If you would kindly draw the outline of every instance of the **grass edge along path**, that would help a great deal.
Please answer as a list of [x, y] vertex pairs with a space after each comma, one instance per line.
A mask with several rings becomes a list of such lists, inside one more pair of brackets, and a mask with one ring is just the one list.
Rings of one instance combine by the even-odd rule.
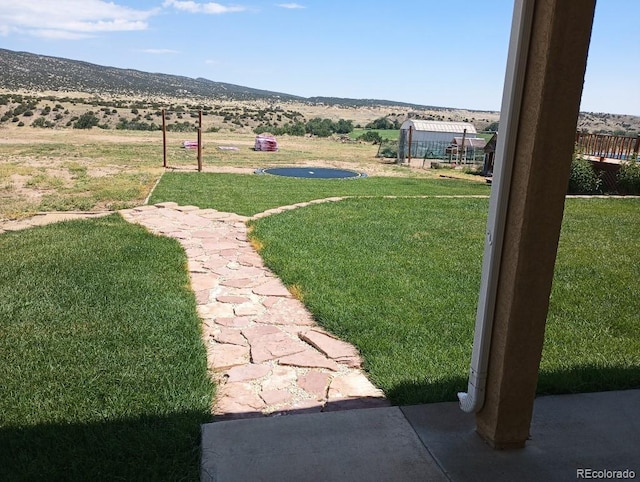
[[0, 350], [3, 354], [3, 369], [0, 375], [0, 480], [96, 480], [111, 479], [134, 480], [198, 480], [199, 424], [212, 420], [210, 415], [213, 387], [207, 373], [206, 358], [194, 296], [190, 288], [185, 253], [176, 240], [153, 235], [115, 214], [104, 218], [61, 223], [0, 235], [0, 253], [3, 269], [0, 273]]
[[[455, 400], [455, 393], [466, 387], [480, 274], [483, 237], [488, 201], [480, 199], [349, 199], [336, 203], [315, 205], [250, 222], [252, 236], [268, 266], [289, 286], [295, 286], [306, 305], [323, 326], [359, 348], [370, 376], [395, 404], [408, 404]], [[640, 387], [640, 302], [632, 287], [640, 285], [640, 267], [635, 260], [640, 249], [640, 229], [636, 221], [640, 200], [570, 199], [567, 204], [552, 295], [538, 393], [571, 393]]]

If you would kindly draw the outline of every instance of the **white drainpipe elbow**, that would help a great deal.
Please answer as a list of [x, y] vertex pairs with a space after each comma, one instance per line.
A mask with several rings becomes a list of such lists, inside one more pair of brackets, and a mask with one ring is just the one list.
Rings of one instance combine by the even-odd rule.
[[482, 375], [478, 374], [471, 368], [469, 376], [468, 388], [468, 392], [459, 392], [457, 395], [461, 410], [467, 413], [473, 413], [478, 411], [482, 408], [484, 401], [486, 378], [486, 372]]

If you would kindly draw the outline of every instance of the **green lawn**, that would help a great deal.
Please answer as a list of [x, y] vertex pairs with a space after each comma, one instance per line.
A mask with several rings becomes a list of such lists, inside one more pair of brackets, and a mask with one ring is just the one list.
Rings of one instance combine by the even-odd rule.
[[[337, 335], [355, 344], [362, 352], [369, 375], [394, 403], [403, 404], [455, 400], [456, 392], [465, 389], [471, 350], [488, 200], [481, 199], [354, 199], [290, 211], [253, 222], [253, 235], [264, 247], [261, 253], [268, 265], [289, 285], [296, 285], [301, 291], [303, 300], [321, 324]], [[636, 294], [640, 281], [640, 226], [638, 222], [640, 200], [621, 200], [569, 199], [562, 232], [539, 384], [539, 393], [563, 393], [640, 387], [640, 297]]]
[[[157, 237], [115, 215], [103, 219], [69, 222], [0, 235], [0, 350], [4, 356], [0, 379], [0, 480], [198, 480], [199, 424], [209, 421], [213, 388], [209, 380], [194, 297], [189, 287], [185, 253], [175, 240]], [[250, 223], [268, 265], [289, 285], [297, 285], [304, 301], [322, 325], [361, 349], [370, 378], [398, 405], [455, 399], [456, 392], [465, 389], [470, 358], [488, 199], [468, 198], [387, 199], [381, 196], [489, 194], [485, 184], [448, 179], [372, 178], [353, 180], [300, 180], [271, 176], [173, 173], [164, 175], [150, 202], [172, 201], [250, 215], [273, 207], [332, 196], [367, 196], [290, 211]], [[563, 393], [640, 387], [640, 262], [639, 199], [568, 199], [562, 231], [539, 383], [539, 393]]]
[[213, 389], [207, 374], [205, 349], [202, 342], [194, 295], [190, 289], [184, 251], [175, 240], [154, 236], [138, 226], [127, 223], [118, 214], [99, 219], [63, 223], [0, 235], [0, 350], [3, 359], [0, 382], [0, 480], [198, 480], [199, 424], [209, 421]]
[[377, 132], [383, 140], [398, 140], [399, 138], [400, 129], [373, 129], [355, 128], [349, 135], [352, 139], [356, 139], [367, 132]]
[[183, 205], [196, 205], [202, 208], [212, 208], [244, 215], [252, 215], [268, 209], [290, 204], [335, 196], [375, 196], [394, 195], [401, 196], [424, 195], [454, 195], [458, 194], [489, 195], [491, 189], [484, 183], [453, 179], [434, 179], [395, 177], [374, 177], [354, 179], [297, 179], [266, 175], [215, 174], [209, 173], [167, 173], [162, 178], [149, 200], [151, 204], [168, 201], [173, 201]]

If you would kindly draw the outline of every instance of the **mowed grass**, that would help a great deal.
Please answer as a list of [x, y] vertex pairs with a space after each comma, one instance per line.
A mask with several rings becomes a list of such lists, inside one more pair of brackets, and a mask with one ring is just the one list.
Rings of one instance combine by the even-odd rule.
[[489, 187], [483, 183], [441, 178], [431, 179], [391, 177], [373, 177], [354, 179], [298, 179], [270, 175], [199, 173], [168, 173], [163, 176], [149, 200], [151, 204], [160, 202], [173, 201], [183, 205], [196, 205], [202, 208], [213, 208], [221, 211], [232, 212], [243, 215], [252, 215], [276, 207], [335, 196], [383, 196], [387, 195], [404, 196], [427, 195], [489, 195], [490, 191]]
[[355, 128], [349, 135], [352, 139], [356, 139], [361, 136], [368, 132], [377, 132], [383, 140], [398, 140], [400, 133], [400, 129], [371, 129]]
[[175, 240], [154, 236], [138, 226], [127, 223], [117, 214], [105, 218], [63, 223], [0, 235], [0, 351], [4, 356], [0, 380], [0, 480], [198, 480], [199, 425], [209, 420], [213, 389], [207, 374], [205, 349], [202, 342], [194, 295], [190, 289], [184, 251]]
[[568, 199], [557, 258], [538, 389], [540, 393], [559, 393], [593, 391], [640, 387], [640, 274], [640, 199]]
[[[266, 262], [290, 287], [294, 285], [319, 322], [335, 334], [355, 344], [363, 355], [369, 376], [395, 404], [408, 404], [455, 400], [457, 391], [466, 389], [480, 276], [485, 223], [488, 201], [483, 199], [428, 199], [353, 199], [290, 211], [251, 222], [252, 234]], [[615, 200], [569, 199], [567, 203], [555, 277], [539, 383], [539, 393], [567, 393], [640, 387], [640, 303], [636, 288], [640, 285], [640, 228], [638, 222], [640, 200]]]

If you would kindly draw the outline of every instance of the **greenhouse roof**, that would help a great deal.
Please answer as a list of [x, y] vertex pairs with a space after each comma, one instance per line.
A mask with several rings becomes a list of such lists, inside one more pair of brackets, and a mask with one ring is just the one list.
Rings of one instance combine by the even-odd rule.
[[403, 123], [402, 128], [405, 129], [412, 125], [415, 130], [434, 132], [439, 132], [462, 133], [466, 128], [467, 134], [476, 134], [477, 132], [473, 124], [465, 122], [452, 122], [434, 121], [410, 119]]
[[[470, 138], [466, 137], [464, 143], [465, 147], [469, 147], [482, 149], [486, 146], [487, 142], [482, 138]], [[455, 136], [453, 140], [453, 144], [458, 145], [462, 144], [462, 137]]]

